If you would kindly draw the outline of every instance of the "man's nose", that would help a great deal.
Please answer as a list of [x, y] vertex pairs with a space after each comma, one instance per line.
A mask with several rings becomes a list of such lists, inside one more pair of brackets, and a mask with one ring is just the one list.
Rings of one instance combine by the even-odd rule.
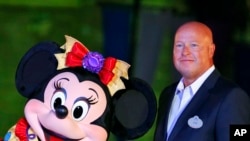
[[186, 44], [183, 48], [182, 53], [183, 54], [185, 55], [190, 53], [190, 47], [187, 45]]

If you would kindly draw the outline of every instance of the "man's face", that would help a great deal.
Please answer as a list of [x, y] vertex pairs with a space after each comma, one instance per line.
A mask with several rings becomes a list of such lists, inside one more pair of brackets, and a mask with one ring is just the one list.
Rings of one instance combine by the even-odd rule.
[[211, 42], [211, 40], [201, 28], [191, 27], [187, 27], [189, 28], [182, 28], [176, 33], [175, 38], [174, 44], [173, 55], [174, 64], [177, 70], [183, 75], [184, 79], [188, 79], [192, 81], [192, 83], [196, 79], [210, 67], [213, 63], [212, 59], [214, 51], [214, 46]]

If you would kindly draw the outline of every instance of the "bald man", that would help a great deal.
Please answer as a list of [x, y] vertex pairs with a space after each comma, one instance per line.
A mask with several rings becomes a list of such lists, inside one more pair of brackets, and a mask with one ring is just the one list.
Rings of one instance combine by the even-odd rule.
[[176, 69], [182, 76], [180, 80], [165, 88], [160, 95], [159, 102], [158, 114], [154, 139], [156, 141], [229, 141], [230, 135], [230, 125], [237, 124], [250, 124], [250, 99], [246, 93], [238, 86], [232, 82], [223, 78], [215, 67], [213, 62], [213, 58], [215, 50], [215, 45], [213, 42], [213, 38], [211, 30], [204, 24], [196, 21], [192, 21], [184, 24], [178, 28], [175, 35], [173, 51], [173, 62]]

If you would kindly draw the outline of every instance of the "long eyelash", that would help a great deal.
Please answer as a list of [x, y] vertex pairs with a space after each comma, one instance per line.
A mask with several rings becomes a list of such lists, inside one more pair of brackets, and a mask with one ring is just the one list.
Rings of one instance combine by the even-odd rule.
[[88, 103], [92, 105], [97, 103], [99, 101], [97, 99], [92, 96], [88, 97], [90, 98], [87, 98]]
[[57, 81], [55, 81], [54, 84], [55, 89], [61, 89], [62, 87], [61, 86], [61, 82]]

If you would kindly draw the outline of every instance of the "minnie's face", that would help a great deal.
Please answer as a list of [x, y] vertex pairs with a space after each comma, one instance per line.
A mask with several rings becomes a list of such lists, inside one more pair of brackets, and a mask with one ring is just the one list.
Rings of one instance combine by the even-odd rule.
[[73, 139], [85, 141], [94, 140], [103, 141], [107, 140], [108, 133], [105, 129], [97, 125], [91, 123], [100, 117], [104, 113], [107, 103], [105, 93], [101, 87], [97, 84], [89, 80], [85, 81], [79, 82], [78, 78], [72, 73], [68, 72], [64, 72], [57, 75], [51, 79], [45, 89], [44, 94], [44, 102], [34, 99], [29, 100], [25, 108], [25, 115], [27, 120], [33, 129], [38, 135], [41, 140], [45, 139], [45, 134], [48, 134], [68, 139]]

